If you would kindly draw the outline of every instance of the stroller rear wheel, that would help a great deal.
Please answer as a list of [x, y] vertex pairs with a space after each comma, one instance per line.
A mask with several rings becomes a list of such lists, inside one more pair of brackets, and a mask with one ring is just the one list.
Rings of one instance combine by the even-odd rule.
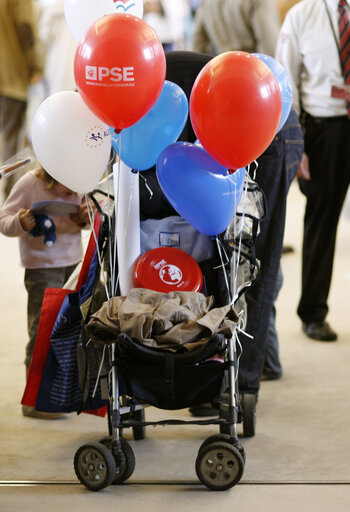
[[114, 455], [116, 466], [116, 473], [114, 478], [112, 482], [112, 485], [121, 484], [127, 480], [131, 476], [134, 471], [135, 467], [135, 458], [133, 450], [129, 444], [124, 438], [120, 438], [121, 447], [120, 448], [120, 452], [116, 451]]
[[199, 479], [205, 486], [211, 489], [220, 491], [229, 489], [238, 483], [243, 475], [244, 467], [244, 460], [238, 448], [224, 441], [210, 442], [199, 450], [196, 461], [196, 472]]
[[[141, 440], [145, 438], [146, 432], [146, 427], [143, 425], [133, 425], [132, 429], [134, 440]], [[130, 414], [130, 418], [133, 420], [143, 422], [145, 421], [145, 413], [144, 409], [139, 409]]]
[[81, 483], [90, 490], [94, 491], [98, 491], [110, 485], [115, 477], [116, 471], [116, 464], [113, 456], [107, 447], [100, 443], [89, 443], [81, 446], [77, 451], [74, 458], [74, 467], [76, 475]]
[[112, 481], [112, 485], [124, 483], [131, 476], [134, 471], [136, 463], [134, 453], [130, 445], [124, 438], [120, 437], [120, 453], [117, 449], [113, 452], [112, 445], [112, 438], [108, 436], [101, 439], [100, 441], [111, 453], [112, 451], [114, 458], [116, 467], [114, 479]]
[[256, 394], [245, 393], [241, 395], [241, 411], [243, 427], [243, 437], [255, 437], [256, 417]]

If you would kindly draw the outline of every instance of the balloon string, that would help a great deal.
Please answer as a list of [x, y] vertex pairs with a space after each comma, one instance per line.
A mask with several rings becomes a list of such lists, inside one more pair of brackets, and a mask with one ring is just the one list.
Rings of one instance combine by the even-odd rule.
[[137, 179], [137, 174], [133, 173], [132, 182], [132, 186], [129, 199], [128, 211], [126, 223], [125, 227], [124, 238], [124, 242], [125, 242], [129, 226], [130, 216], [131, 212], [132, 200], [135, 188], [135, 184]]
[[[243, 228], [245, 215], [246, 213], [247, 203], [246, 199], [248, 187], [248, 180], [245, 175], [244, 192], [244, 206], [242, 214], [239, 221], [240, 223], [239, 231], [239, 235], [238, 252], [234, 251], [233, 260], [233, 264], [232, 266], [234, 275], [233, 278], [233, 289], [234, 287], [233, 296], [233, 302], [237, 301], [237, 286], [239, 266], [242, 244]], [[235, 221], [234, 226], [234, 241], [237, 237], [236, 227], [237, 229], [237, 224]], [[247, 171], [249, 174], [249, 165]]]
[[121, 165], [121, 158], [122, 140], [122, 136], [120, 133], [119, 140], [119, 155], [118, 162], [117, 181], [118, 185], [117, 186], [117, 200], [115, 203], [115, 234], [114, 243], [113, 266], [113, 278], [112, 282], [113, 296], [116, 296], [119, 280], [119, 265], [118, 268], [118, 274], [116, 277], [117, 259], [117, 225], [118, 221], [117, 217], [118, 213], [118, 208], [120, 196], [120, 187]]
[[221, 242], [218, 237], [216, 237], [216, 241], [219, 255], [221, 263], [221, 266], [223, 270], [225, 281], [226, 286], [229, 298], [229, 302], [231, 303], [231, 296], [229, 283], [226, 270], [226, 264], [228, 260], [226, 253], [225, 252], [226, 258], [226, 263], [224, 263], [222, 255], [221, 246]]
[[152, 190], [149, 185], [148, 186], [147, 180], [143, 175], [142, 173], [139, 173], [140, 177], [144, 180], [145, 186], [149, 192], [150, 194], [149, 200], [151, 200], [154, 194]]
[[[255, 165], [255, 167], [253, 173], [252, 179], [255, 181], [256, 179], [256, 172], [258, 168], [259, 165], [257, 161], [256, 160], [253, 162]], [[248, 169], [250, 166], [249, 164]]]
[[86, 201], [89, 220], [92, 230], [93, 236], [95, 241], [97, 254], [98, 259], [100, 268], [102, 271], [103, 280], [107, 298], [108, 300], [110, 297], [105, 274], [103, 271], [103, 267], [101, 253], [97, 237], [95, 232], [94, 225], [94, 216], [95, 218], [94, 211], [92, 206], [92, 202], [89, 197], [85, 194], [85, 201]]
[[[110, 294], [108, 295], [112, 294], [111, 281], [113, 271], [112, 270], [113, 265], [112, 252], [113, 243], [112, 245], [113, 238], [112, 227], [112, 222], [111, 215], [108, 215], [108, 255], [109, 275], [110, 279], [109, 283], [110, 287]], [[111, 177], [114, 181], [114, 172], [110, 173], [109, 169], [109, 165], [107, 168], [107, 176], [108, 184]], [[109, 187], [107, 187], [107, 195], [108, 199], [112, 199], [109, 193]], [[114, 206], [117, 199], [114, 193]]]

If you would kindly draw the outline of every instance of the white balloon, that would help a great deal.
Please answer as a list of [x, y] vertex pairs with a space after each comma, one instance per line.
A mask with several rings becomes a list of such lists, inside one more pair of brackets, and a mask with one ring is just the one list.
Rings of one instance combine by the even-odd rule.
[[121, 14], [130, 14], [140, 18], [142, 18], [143, 12], [143, 0], [64, 0], [64, 11], [67, 24], [74, 38], [78, 41], [84, 36], [91, 25], [96, 21], [105, 15], [120, 13]]
[[69, 91], [63, 91], [50, 96], [40, 105], [34, 116], [32, 124], [32, 145], [37, 158], [42, 167], [55, 179], [72, 190], [80, 194], [91, 192], [97, 185], [109, 161], [111, 150], [111, 139], [109, 127], [96, 117], [87, 107], [77, 92]]

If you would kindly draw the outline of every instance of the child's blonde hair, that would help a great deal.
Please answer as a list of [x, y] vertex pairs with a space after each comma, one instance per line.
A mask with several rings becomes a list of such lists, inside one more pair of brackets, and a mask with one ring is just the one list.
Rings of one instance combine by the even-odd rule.
[[54, 187], [58, 182], [50, 175], [47, 172], [41, 165], [35, 172], [36, 176], [47, 184], [45, 188], [45, 190], [52, 190]]

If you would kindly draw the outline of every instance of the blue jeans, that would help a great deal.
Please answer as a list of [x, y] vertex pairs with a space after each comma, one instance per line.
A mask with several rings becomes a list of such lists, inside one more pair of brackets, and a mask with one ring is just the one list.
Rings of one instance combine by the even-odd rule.
[[264, 369], [264, 373], [271, 376], [276, 377], [282, 376], [282, 368], [279, 357], [279, 345], [278, 334], [276, 328], [276, 312], [275, 303], [277, 299], [278, 295], [283, 283], [283, 277], [281, 265], [279, 267], [274, 295], [274, 303], [272, 307], [271, 315], [270, 315], [268, 331], [266, 347]]
[[262, 189], [266, 197], [267, 211], [266, 216], [261, 223], [261, 229], [256, 241], [256, 256], [261, 262], [260, 278], [245, 294], [247, 305], [247, 319], [246, 332], [253, 337], [253, 340], [243, 335], [240, 337], [242, 348], [239, 371], [239, 390], [244, 393], [256, 393], [259, 388], [259, 381], [264, 369], [265, 355], [269, 328], [283, 243], [287, 196], [290, 185], [296, 174], [304, 148], [303, 137], [300, 124], [296, 113], [292, 110], [284, 126], [267, 149], [258, 159], [258, 167], [255, 180]]

